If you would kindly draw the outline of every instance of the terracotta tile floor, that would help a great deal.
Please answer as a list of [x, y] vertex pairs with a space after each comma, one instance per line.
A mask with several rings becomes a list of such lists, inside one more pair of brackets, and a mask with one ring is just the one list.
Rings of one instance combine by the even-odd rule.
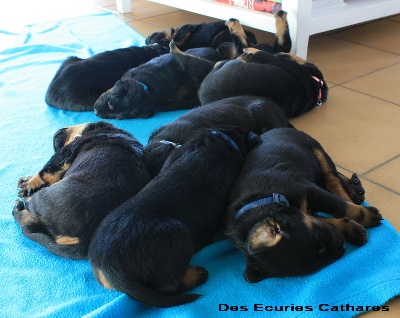
[[[400, 15], [315, 37], [310, 41], [308, 59], [322, 70], [331, 87], [327, 103], [306, 114], [292, 120], [293, 124], [311, 135], [322, 143], [337, 165], [342, 173], [349, 175], [354, 171], [360, 176], [366, 190], [366, 198], [369, 204], [377, 206], [386, 219], [400, 232], [399, 208], [400, 204], [400, 81]], [[216, 20], [143, 0], [132, 1], [132, 12], [127, 14], [118, 14], [114, 0], [89, 0], [85, 1], [71, 0], [38, 0], [34, 2], [28, 0], [22, 10], [5, 11], [4, 5], [12, 8], [21, 1], [0, 4], [0, 24], [9, 23], [19, 25], [43, 20], [82, 14], [104, 9], [115, 12], [115, 15], [144, 36], [155, 31], [188, 23], [197, 23]], [[400, 298], [389, 301], [390, 314], [380, 313], [366, 313], [364, 317], [400, 317]], [[255, 31], [259, 42], [270, 42], [273, 37], [270, 33]]]

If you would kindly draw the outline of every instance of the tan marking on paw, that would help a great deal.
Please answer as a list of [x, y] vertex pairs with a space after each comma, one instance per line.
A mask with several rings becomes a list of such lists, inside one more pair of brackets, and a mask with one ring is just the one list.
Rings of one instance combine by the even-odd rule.
[[39, 173], [36, 173], [35, 175], [31, 177], [28, 181], [22, 184], [21, 183], [21, 188], [24, 190], [34, 189], [42, 187], [44, 180], [40, 177]]
[[55, 184], [56, 183], [60, 181], [65, 173], [71, 166], [72, 165], [68, 163], [64, 163], [62, 167], [57, 171], [54, 173], [44, 173], [42, 177], [45, 182], [49, 185]]
[[289, 53], [287, 53], [281, 52], [277, 54], [282, 55], [284, 55], [289, 57], [289, 59], [293, 61], [298, 63], [299, 65], [303, 65], [307, 63], [307, 61], [293, 54]]
[[170, 49], [170, 52], [176, 54], [185, 54], [180, 50], [179, 50], [176, 44], [174, 43], [176, 42], [171, 41], [169, 45]]
[[254, 54], [260, 51], [261, 51], [261, 50], [254, 48], [246, 48], [242, 50], [244, 51], [242, 52], [250, 54]]
[[204, 281], [206, 273], [204, 269], [204, 268], [197, 266], [193, 266], [188, 268], [184, 275], [183, 280], [183, 284], [186, 288], [190, 289], [193, 288], [197, 286]]
[[40, 222], [38, 218], [37, 218], [31, 213], [26, 209], [19, 211], [20, 217], [19, 215], [18, 221], [19, 225], [23, 227]]
[[95, 270], [97, 278], [100, 284], [104, 287], [108, 289], [113, 289], [113, 288], [106, 278], [104, 274], [100, 269], [97, 269]]
[[275, 14], [275, 21], [276, 31], [275, 35], [279, 44], [282, 45], [284, 44], [284, 40], [283, 35], [288, 32], [288, 28], [287, 19], [286, 20], [287, 13], [285, 12], [282, 17], [279, 16]]
[[75, 245], [80, 243], [80, 242], [79, 238], [75, 237], [61, 236], [57, 236], [55, 242], [60, 245]]
[[233, 21], [229, 20], [225, 22], [226, 25], [229, 29], [231, 34], [233, 34], [237, 36], [243, 46], [248, 47], [247, 37], [244, 30], [239, 21], [237, 19]]
[[341, 198], [346, 201], [353, 202], [349, 196], [343, 186], [339, 177], [335, 173], [329, 166], [323, 153], [318, 149], [314, 149], [314, 155], [318, 162], [322, 171], [327, 191]]

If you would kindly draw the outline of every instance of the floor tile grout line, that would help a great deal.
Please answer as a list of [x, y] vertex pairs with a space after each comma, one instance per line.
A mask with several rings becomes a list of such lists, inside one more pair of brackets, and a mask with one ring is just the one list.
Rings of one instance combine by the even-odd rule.
[[[369, 72], [362, 75], [356, 77], [352, 79], [340, 83], [336, 83], [334, 84], [341, 85], [347, 84], [353, 81], [358, 80], [362, 78], [370, 75], [380, 71], [383, 70], [399, 65], [400, 65], [400, 61], [380, 68], [375, 70], [373, 70]], [[326, 80], [329, 81], [329, 79]], [[330, 82], [334, 83], [331, 81], [330, 81]]]
[[361, 177], [361, 178], [366, 180], [371, 183], [381, 188], [398, 196], [400, 196], [400, 192], [398, 192], [392, 189], [377, 182], [365, 177]]
[[378, 100], [380, 100], [393, 105], [397, 107], [400, 106], [400, 103], [396, 103], [392, 101], [387, 100], [364, 92], [357, 90], [356, 89], [341, 85], [342, 84], [334, 84], [336, 85], [329, 88], [332, 88], [339, 87], [347, 89], [360, 94], [374, 98]]
[[376, 50], [384, 52], [390, 54], [398, 56], [400, 56], [400, 54], [398, 53], [393, 52], [389, 51], [379, 48], [368, 45], [353, 41], [344, 39], [334, 36], [334, 35], [339, 33], [340, 32], [333, 34], [329, 34], [325, 36], [330, 37], [331, 37], [337, 40], [345, 41], [346, 42], [359, 45], [365, 47]]
[[399, 154], [395, 156], [374, 167], [359, 175], [363, 177], [372, 172], [378, 169], [395, 160], [399, 158], [400, 158], [400, 154]]
[[168, 29], [164, 26], [152, 23], [145, 21], [142, 19], [138, 20], [133, 20], [125, 23], [129, 25], [128, 26], [133, 27], [128, 24], [130, 23], [137, 22], [139, 22], [144, 23], [149, 25], [152, 26], [160, 28], [159, 30], [162, 31], [160, 30]]

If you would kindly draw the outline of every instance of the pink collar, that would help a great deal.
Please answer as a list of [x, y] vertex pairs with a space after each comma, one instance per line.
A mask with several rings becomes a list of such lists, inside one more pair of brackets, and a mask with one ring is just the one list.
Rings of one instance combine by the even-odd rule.
[[318, 99], [317, 104], [319, 107], [322, 103], [322, 88], [324, 84], [324, 81], [315, 76], [311, 76], [311, 78], [313, 78], [319, 85]]

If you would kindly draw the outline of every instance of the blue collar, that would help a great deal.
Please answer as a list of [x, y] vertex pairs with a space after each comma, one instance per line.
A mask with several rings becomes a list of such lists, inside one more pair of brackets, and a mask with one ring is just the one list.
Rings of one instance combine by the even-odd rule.
[[240, 150], [237, 144], [227, 135], [226, 134], [219, 131], [214, 130], [210, 133], [214, 135], [218, 137], [219, 137], [223, 140], [229, 143], [233, 149], [240, 153]]
[[139, 84], [143, 86], [145, 92], [148, 92], [148, 87], [143, 83], [139, 81], [138, 82]]
[[260, 206], [267, 205], [274, 203], [277, 203], [287, 207], [291, 206], [286, 198], [286, 197], [280, 194], [273, 193], [272, 197], [263, 198], [249, 203], [242, 207], [237, 213], [235, 217], [236, 219], [240, 217], [242, 215], [249, 210]]
[[174, 148], [178, 148], [182, 146], [182, 145], [171, 141], [165, 140], [159, 140], [158, 142], [162, 144], [168, 145], [172, 145]]

